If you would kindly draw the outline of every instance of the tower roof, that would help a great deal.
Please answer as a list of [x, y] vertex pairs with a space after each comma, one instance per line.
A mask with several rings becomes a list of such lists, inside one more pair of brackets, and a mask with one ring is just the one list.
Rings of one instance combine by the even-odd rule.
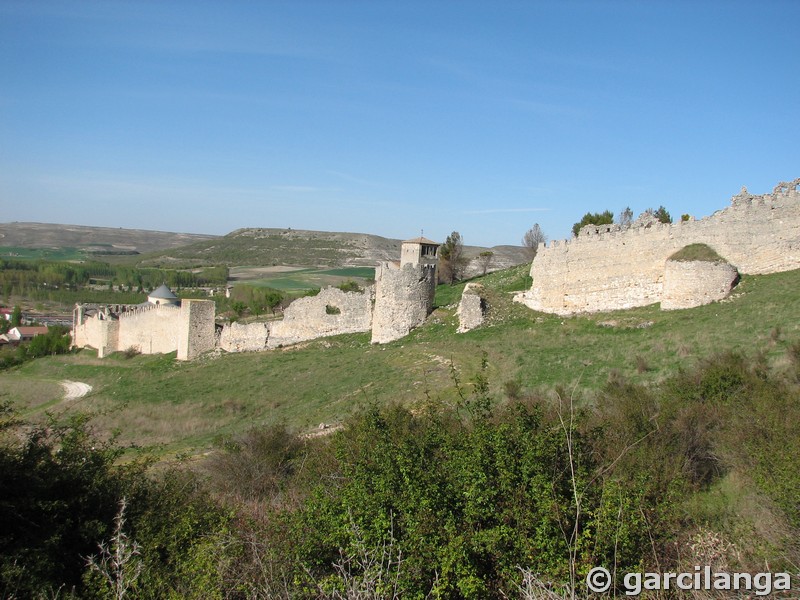
[[163, 284], [155, 290], [149, 293], [148, 296], [150, 298], [165, 299], [174, 300], [178, 298], [169, 288], [166, 284]]
[[403, 241], [402, 243], [413, 243], [417, 244], [434, 245], [439, 246], [442, 244], [423, 237], [419, 237], [417, 238], [411, 239]]

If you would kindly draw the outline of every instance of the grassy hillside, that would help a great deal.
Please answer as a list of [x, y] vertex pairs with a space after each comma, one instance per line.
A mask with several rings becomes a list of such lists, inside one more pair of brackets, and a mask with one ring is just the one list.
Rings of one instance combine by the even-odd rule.
[[[528, 286], [527, 267], [521, 266], [481, 278], [489, 293], [490, 310], [486, 326], [465, 334], [457, 334], [454, 310], [462, 286], [441, 286], [436, 296], [439, 306], [425, 325], [406, 338], [384, 346], [371, 346], [368, 334], [341, 336], [281, 350], [254, 354], [212, 354], [192, 363], [177, 363], [172, 356], [113, 357], [99, 361], [92, 351], [35, 360], [15, 370], [0, 373], [0, 388], [27, 417], [78, 410], [96, 413], [95, 425], [106, 432], [119, 430], [122, 441], [161, 446], [165, 456], [206, 451], [220, 437], [260, 424], [284, 422], [297, 431], [311, 431], [321, 423], [335, 424], [364, 403], [397, 401], [412, 404], [430, 397], [441, 403], [453, 403], [457, 397], [456, 382], [468, 387], [486, 353], [490, 391], [500, 397], [564, 384], [592, 394], [610, 379], [622, 377], [634, 382], [653, 383], [697, 363], [699, 359], [730, 348], [763, 355], [780, 368], [788, 345], [799, 340], [800, 297], [795, 292], [800, 284], [800, 271], [744, 278], [729, 301], [688, 310], [661, 312], [657, 306], [571, 318], [536, 313], [511, 301], [511, 291]], [[82, 400], [62, 402], [61, 379], [90, 383], [94, 390]]]
[[399, 257], [400, 241], [364, 234], [359, 234], [282, 229], [240, 229], [220, 238], [191, 244], [143, 258], [142, 264], [153, 266], [239, 265], [270, 266], [275, 265], [322, 266], [358, 265], [373, 266], [380, 260], [390, 260]]

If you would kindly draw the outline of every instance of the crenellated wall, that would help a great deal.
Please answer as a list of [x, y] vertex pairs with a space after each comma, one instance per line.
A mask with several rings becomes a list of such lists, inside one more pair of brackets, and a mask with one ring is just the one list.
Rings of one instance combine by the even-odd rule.
[[167, 353], [176, 351], [178, 346], [178, 336], [181, 325], [181, 309], [173, 305], [150, 305], [150, 306], [119, 315], [119, 333], [117, 345], [117, 350], [122, 351], [133, 347], [143, 354]]
[[662, 298], [666, 261], [676, 251], [690, 244], [703, 243], [711, 247], [741, 273], [760, 274], [800, 268], [800, 194], [796, 191], [800, 180], [779, 184], [772, 194], [752, 195], [745, 190], [732, 198], [730, 206], [703, 219], [667, 224], [648, 222], [626, 229], [615, 226], [586, 226], [576, 238], [541, 245], [531, 268], [532, 288], [514, 298], [533, 309], [562, 315], [628, 308], [660, 302]]
[[92, 314], [87, 314], [87, 308], [82, 305], [76, 305], [73, 323], [73, 346], [95, 348], [101, 358], [113, 352], [135, 349], [143, 354], [167, 353], [177, 351], [179, 360], [190, 360], [203, 352], [214, 348], [215, 342], [214, 319], [216, 310], [212, 300], [184, 300], [180, 307], [173, 305], [106, 306], [92, 308]]

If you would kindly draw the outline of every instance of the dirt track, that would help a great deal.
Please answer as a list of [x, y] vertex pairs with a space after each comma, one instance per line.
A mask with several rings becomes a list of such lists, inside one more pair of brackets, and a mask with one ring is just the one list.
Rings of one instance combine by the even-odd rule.
[[72, 400], [80, 398], [89, 393], [92, 389], [91, 385], [81, 382], [77, 382], [66, 380], [60, 382], [65, 391], [64, 400]]

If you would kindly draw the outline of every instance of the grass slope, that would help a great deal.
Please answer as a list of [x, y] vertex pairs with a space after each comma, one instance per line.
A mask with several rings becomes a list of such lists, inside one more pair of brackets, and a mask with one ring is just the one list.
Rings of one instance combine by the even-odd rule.
[[[455, 377], [464, 387], [479, 369], [482, 353], [486, 352], [491, 390], [500, 398], [511, 384], [522, 389], [551, 389], [557, 386], [576, 386], [590, 395], [612, 377], [622, 376], [636, 382], [652, 383], [725, 349], [740, 349], [748, 353], [763, 352], [772, 363], [780, 361], [788, 344], [799, 339], [800, 271], [763, 276], [744, 277], [730, 300], [688, 310], [661, 312], [657, 305], [632, 310], [566, 318], [534, 312], [511, 301], [511, 292], [530, 284], [525, 265], [480, 278], [489, 294], [490, 309], [485, 327], [457, 335], [454, 309], [463, 285], [439, 287], [436, 309], [426, 324], [404, 339], [382, 346], [371, 346], [368, 334], [341, 336], [281, 350], [250, 354], [210, 355], [191, 363], [177, 363], [172, 356], [111, 357], [100, 361], [91, 351], [39, 359], [0, 374], [0, 388], [26, 416], [82, 410], [96, 414], [96, 427], [109, 432], [118, 430], [122, 441], [161, 446], [164, 454], [204, 452], [219, 438], [261, 424], [284, 422], [299, 431], [313, 430], [320, 422], [333, 424], [367, 402], [419, 402], [427, 396], [447, 403], [456, 401]], [[70, 402], [61, 401], [60, 379], [88, 382], [94, 391], [84, 398]]]
[[390, 260], [399, 255], [400, 241], [367, 234], [361, 234], [282, 229], [239, 229], [220, 238], [199, 242], [141, 258], [143, 265], [180, 267], [203, 265], [249, 265], [258, 266], [281, 265], [308, 266], [336, 266], [358, 264], [372, 266], [380, 260]]

